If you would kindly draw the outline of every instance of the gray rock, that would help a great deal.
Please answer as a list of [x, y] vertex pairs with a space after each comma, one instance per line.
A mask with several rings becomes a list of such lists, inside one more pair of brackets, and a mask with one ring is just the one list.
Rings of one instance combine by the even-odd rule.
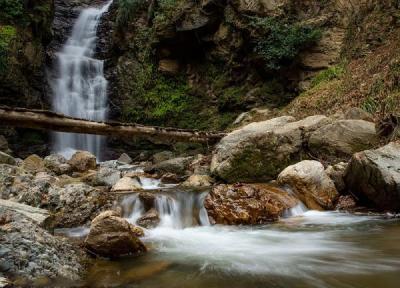
[[95, 181], [97, 186], [98, 185], [105, 185], [110, 187], [115, 185], [120, 179], [121, 177], [121, 173], [119, 170], [111, 168], [105, 167], [100, 167], [100, 168], [96, 174]]
[[52, 154], [50, 155], [45, 157], [44, 160], [44, 164], [46, 168], [58, 175], [67, 174], [71, 171], [71, 167], [68, 163], [67, 165], [67, 161], [62, 155], [56, 154]]
[[359, 120], [363, 120], [371, 122], [373, 122], [373, 115], [360, 108], [356, 107], [352, 107], [344, 114], [344, 118], [346, 119]]
[[308, 135], [313, 131], [331, 121], [328, 117], [317, 115], [295, 122], [293, 117], [287, 116], [272, 119], [267, 121], [252, 123], [230, 133], [221, 140], [214, 151], [211, 166], [211, 172], [215, 175], [230, 183], [239, 182], [256, 182], [269, 181], [275, 178], [281, 170], [288, 166], [301, 160], [304, 145], [308, 140]]
[[25, 215], [0, 205], [0, 220], [8, 225], [0, 226], [1, 244], [2, 255], [0, 258], [0, 270], [7, 270], [7, 274], [13, 275], [14, 277], [23, 278], [30, 280], [40, 277], [55, 278], [62, 277], [74, 281], [79, 280], [80, 275], [84, 268], [80, 265], [85, 256], [78, 247], [72, 245], [64, 238], [60, 238], [52, 235], [42, 228], [34, 221]]
[[374, 123], [361, 120], [340, 120], [331, 124], [323, 126], [311, 134], [309, 141], [309, 147], [313, 155], [317, 156], [323, 159], [334, 160], [348, 160], [352, 154], [368, 149], [372, 148], [378, 144], [378, 137], [375, 130], [375, 125]]
[[95, 170], [96, 168], [96, 158], [94, 155], [87, 151], [77, 151], [68, 162], [69, 166], [70, 164], [71, 166], [74, 171], [83, 172], [90, 170]]
[[278, 184], [284, 186], [288, 186], [305, 205], [310, 209], [318, 210], [333, 209], [336, 200], [339, 195], [333, 182], [325, 172], [323, 165], [320, 162], [312, 160], [306, 160], [290, 166], [283, 170], [279, 175], [277, 179]]
[[173, 173], [178, 175], [182, 175], [186, 174], [186, 170], [187, 171], [190, 164], [193, 159], [193, 157], [177, 157], [179, 158], [175, 158], [160, 162], [152, 166], [148, 169], [152, 172], [165, 173]]
[[42, 227], [49, 227], [49, 224], [50, 226], [52, 220], [49, 211], [19, 203], [7, 200], [0, 199], [0, 206], [19, 213], [23, 215]]
[[346, 188], [346, 186], [344, 180], [344, 175], [347, 167], [347, 163], [341, 162], [340, 163], [333, 165], [328, 166], [326, 170], [325, 171], [328, 176], [332, 179], [338, 192], [343, 192]]
[[157, 164], [164, 161], [174, 158], [174, 156], [173, 152], [169, 151], [163, 151], [161, 152], [155, 153], [153, 156], [153, 163], [156, 164]]
[[15, 159], [11, 156], [10, 155], [0, 151], [0, 164], [4, 164], [15, 165], [16, 163]]
[[400, 144], [394, 142], [375, 150], [368, 150], [354, 154], [346, 171], [345, 178], [345, 182], [349, 190], [363, 202], [369, 203], [382, 210], [400, 211]]
[[131, 164], [133, 162], [132, 158], [128, 155], [129, 154], [123, 153], [118, 159], [117, 161], [121, 163], [127, 164]]

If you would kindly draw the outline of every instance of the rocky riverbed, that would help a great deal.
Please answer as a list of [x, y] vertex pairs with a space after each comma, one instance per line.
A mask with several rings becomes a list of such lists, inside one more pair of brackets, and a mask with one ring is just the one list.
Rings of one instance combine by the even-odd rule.
[[[279, 222], [284, 217], [298, 215], [299, 210], [340, 210], [349, 212], [377, 213], [382, 218], [393, 218], [400, 208], [400, 160], [400, 144], [395, 141], [381, 147], [373, 123], [358, 119], [337, 119], [319, 115], [297, 121], [291, 117], [282, 117], [246, 125], [227, 134], [209, 155], [176, 155], [172, 150], [154, 154], [145, 162], [136, 163], [125, 153], [115, 160], [98, 162], [95, 156], [85, 151], [78, 151], [69, 159], [53, 154], [43, 158], [33, 154], [24, 159], [14, 158], [5, 140], [1, 146], [0, 159], [0, 270], [2, 287], [56, 285], [64, 280], [72, 285], [84, 285], [81, 281], [92, 275], [94, 259], [110, 259], [111, 263], [117, 259], [135, 259], [152, 252], [153, 246], [148, 239], [163, 227], [177, 229], [215, 225], [268, 225]], [[149, 277], [160, 270], [144, 268]], [[161, 261], [162, 271], [171, 265]]]

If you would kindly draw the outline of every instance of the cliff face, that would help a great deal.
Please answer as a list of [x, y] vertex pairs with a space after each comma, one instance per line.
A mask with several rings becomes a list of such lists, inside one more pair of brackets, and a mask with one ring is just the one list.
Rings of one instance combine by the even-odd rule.
[[0, 101], [1, 104], [27, 107], [42, 107], [45, 105], [44, 88], [45, 79], [44, 75], [45, 69], [45, 47], [50, 41], [52, 36], [51, 27], [53, 12], [53, 0], [2, 0], [0, 6]]
[[110, 95], [113, 109], [112, 117], [135, 122], [205, 129], [222, 129], [227, 127], [239, 113], [257, 107], [281, 108], [301, 91], [309, 87], [310, 79], [318, 72], [337, 62], [343, 40], [345, 22], [336, 1], [250, 0], [221, 1], [217, 0], [189, 1], [180, 0], [138, 1], [117, 0], [106, 23], [113, 28], [107, 63], [109, 78], [113, 84]]

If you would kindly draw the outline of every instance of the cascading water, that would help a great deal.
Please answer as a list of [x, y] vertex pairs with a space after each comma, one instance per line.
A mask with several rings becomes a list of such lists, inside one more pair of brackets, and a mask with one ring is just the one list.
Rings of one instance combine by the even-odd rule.
[[[57, 67], [55, 67], [58, 74], [56, 78], [50, 82], [53, 92], [53, 110], [66, 115], [91, 120], [105, 120], [107, 115], [107, 81], [104, 76], [103, 69], [103, 60], [98, 60], [93, 58], [96, 46], [96, 36], [97, 30], [101, 17], [108, 9], [112, 1], [99, 8], [88, 8], [83, 10], [77, 20], [73, 28], [72, 33], [65, 44], [57, 55]], [[101, 159], [101, 153], [104, 142], [104, 136], [99, 136], [82, 134], [60, 133], [54, 133], [54, 143], [53, 150], [69, 158], [75, 150], [83, 150], [90, 151]]]

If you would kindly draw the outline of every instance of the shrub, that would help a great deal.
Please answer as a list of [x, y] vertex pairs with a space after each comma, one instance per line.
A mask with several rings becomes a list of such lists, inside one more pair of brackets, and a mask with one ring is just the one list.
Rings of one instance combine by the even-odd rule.
[[254, 51], [263, 58], [267, 69], [278, 70], [283, 66], [290, 63], [299, 53], [302, 50], [319, 40], [321, 36], [321, 30], [307, 26], [302, 26], [298, 24], [288, 24], [278, 19], [270, 17], [265, 18], [253, 17], [250, 24], [261, 33], [261, 37], [256, 38]]
[[16, 29], [12, 26], [7, 25], [5, 26], [0, 26], [0, 75], [4, 74], [7, 70], [9, 53], [11, 43], [15, 37], [16, 35]]
[[118, 3], [118, 7], [117, 11], [116, 22], [118, 27], [123, 27], [136, 16], [139, 11], [144, 8], [146, 4], [146, 0], [119, 0]]
[[0, 21], [9, 22], [13, 23], [14, 22], [23, 16], [24, 10], [23, 1], [21, 0], [0, 0]]

